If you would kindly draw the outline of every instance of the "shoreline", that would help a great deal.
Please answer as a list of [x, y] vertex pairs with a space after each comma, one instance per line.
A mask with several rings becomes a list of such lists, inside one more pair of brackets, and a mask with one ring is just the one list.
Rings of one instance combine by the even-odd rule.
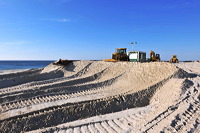
[[0, 75], [2, 75], [14, 73], [23, 72], [31, 69], [10, 69], [8, 70], [0, 70]]

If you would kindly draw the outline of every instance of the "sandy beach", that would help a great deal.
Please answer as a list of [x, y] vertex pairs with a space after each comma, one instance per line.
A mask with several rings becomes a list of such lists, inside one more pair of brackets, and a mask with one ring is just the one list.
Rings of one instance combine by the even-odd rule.
[[57, 132], [61, 133], [68, 132], [74, 133], [79, 132], [103, 132], [134, 132], [146, 132], [150, 133], [161, 132], [167, 133], [176, 132], [190, 132], [199, 133], [200, 129], [200, 62], [182, 62], [175, 64], [164, 62], [151, 62], [147, 63], [129, 62], [117, 62], [91, 61], [84, 60], [82, 61], [74, 61], [66, 66], [51, 64], [42, 69], [0, 71], [0, 132], [30, 132], [34, 133], [43, 132]]
[[0, 75], [10, 74], [15, 73], [24, 72], [22, 71], [27, 71], [29, 69], [16, 69], [18, 70], [12, 69], [14, 70], [0, 70]]

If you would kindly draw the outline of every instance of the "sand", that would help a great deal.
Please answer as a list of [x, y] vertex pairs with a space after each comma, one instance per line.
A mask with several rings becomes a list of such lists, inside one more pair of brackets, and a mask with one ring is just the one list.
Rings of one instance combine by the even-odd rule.
[[0, 75], [11, 74], [15, 73], [14, 74], [21, 72], [29, 70], [27, 69], [14, 69], [10, 70], [0, 70]]
[[198, 132], [200, 129], [200, 106], [199, 102], [200, 98], [200, 94], [199, 90], [200, 86], [200, 63], [196, 62], [172, 64], [164, 62], [138, 63], [132, 62], [119, 62], [89, 61], [75, 61], [66, 66], [56, 65], [51, 64], [43, 69], [24, 70], [13, 73], [5, 73], [0, 75], [0, 132], [153, 132]]

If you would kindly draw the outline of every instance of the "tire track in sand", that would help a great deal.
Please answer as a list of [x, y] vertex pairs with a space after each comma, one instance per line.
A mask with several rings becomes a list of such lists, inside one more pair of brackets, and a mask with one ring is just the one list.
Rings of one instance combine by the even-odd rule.
[[[86, 95], [99, 92], [100, 91], [102, 91], [102, 89], [112, 85], [121, 75], [118, 76], [113, 78], [102, 82], [90, 84], [84, 85], [86, 84], [77, 84], [74, 86], [69, 87], [70, 90], [66, 91], [68, 92], [63, 92], [63, 91], [58, 93], [54, 93], [46, 95], [46, 94], [39, 96], [38, 96], [31, 98], [27, 99], [19, 100], [13, 102], [13, 101], [6, 103], [0, 105], [0, 113], [7, 112], [5, 111], [16, 109], [25, 107], [42, 103], [49, 102], [53, 102], [59, 100], [70, 99], [68, 98], [78, 97], [84, 95]], [[70, 91], [71, 90], [71, 93]]]
[[89, 67], [92, 63], [88, 63], [85, 67], [76, 73], [72, 75], [71, 76], [58, 78], [50, 79], [42, 81], [38, 81], [26, 83], [19, 85], [21, 86], [17, 86], [6, 88], [0, 89], [0, 96], [3, 95], [7, 95], [7, 94], [16, 92], [21, 93], [21, 91], [32, 89], [36, 89], [40, 87], [41, 86], [47, 86], [53, 84], [57, 84], [55, 83], [59, 84], [61, 81], [61, 83], [69, 80], [69, 79], [81, 77], [83, 75], [87, 72]]
[[[78, 86], [83, 86], [83, 84], [86, 84], [90, 82], [94, 81], [99, 78], [103, 74], [105, 70], [104, 70], [100, 72], [88, 77], [82, 78], [78, 78], [69, 80], [58, 84], [54, 84], [46, 86], [42, 86], [37, 89], [30, 89], [19, 93], [8, 95], [2, 96], [0, 97], [0, 101], [1, 103], [5, 102], [9, 102], [20, 99], [34, 97], [34, 96], [45, 95], [55, 93], [53, 94], [60, 93], [69, 93], [71, 89], [72, 92], [73, 87], [75, 90], [73, 91], [78, 90], [77, 87]], [[35, 87], [34, 85], [33, 87]], [[60, 87], [57, 87], [58, 86]]]
[[[191, 80], [195, 83], [194, 85], [190, 87], [191, 88], [184, 93], [186, 94], [183, 94], [183, 98], [182, 98], [175, 104], [171, 106], [166, 110], [157, 116], [151, 121], [150, 121], [139, 131], [146, 132], [154, 132], [154, 130], [162, 121], [166, 121], [166, 118], [169, 117], [173, 117], [174, 114], [178, 114], [174, 117], [176, 118], [170, 122], [172, 123], [167, 127], [164, 127], [163, 131], [160, 132], [182, 132], [187, 131], [183, 128], [189, 128], [192, 130], [187, 124], [191, 125], [190, 122], [186, 122], [191, 120], [189, 119], [191, 119], [193, 124], [197, 123], [199, 114], [200, 106], [200, 98], [196, 98], [200, 95], [200, 91], [199, 93], [196, 88], [199, 88], [199, 82], [198, 84], [199, 77], [195, 77], [197, 78], [191, 78]], [[185, 106], [185, 103], [188, 104], [188, 108], [185, 109], [185, 108], [181, 106]], [[178, 111], [184, 112], [182, 114], [178, 113]], [[184, 89], [184, 86], [183, 87]]]
[[[105, 132], [109, 133], [125, 132], [131, 132], [134, 127], [136, 122], [142, 119], [144, 119], [144, 117], [148, 116], [148, 111], [144, 110], [139, 111], [135, 112], [126, 112], [126, 110], [118, 113], [118, 112], [111, 114], [106, 114], [109, 115], [116, 115], [114, 116], [118, 118], [111, 118], [111, 119], [108, 117], [103, 118], [106, 120], [99, 120], [96, 118], [87, 118], [90, 119], [96, 120], [96, 122], [86, 122], [84, 121], [89, 121], [91, 120], [84, 119], [79, 122], [73, 123], [74, 122], [58, 125], [58, 126], [54, 128], [50, 128], [52, 127], [46, 129], [33, 131], [30, 133], [39, 132], [45, 132], [43, 133], [52, 132], [68, 132], [75, 133], [76, 131], [83, 132], [91, 133], [96, 132], [105, 133]], [[125, 116], [121, 116], [121, 114], [119, 113], [123, 113], [124, 111]], [[78, 124], [80, 123], [84, 122], [83, 123], [85, 124]]]
[[[39, 127], [47, 127], [76, 120], [81, 118], [81, 119], [93, 116], [115, 112], [127, 109], [128, 108], [138, 107], [145, 106], [149, 104], [150, 99], [158, 87], [171, 78], [173, 75], [166, 79], [165, 79], [159, 83], [145, 90], [142, 90], [132, 94], [114, 96], [101, 99], [92, 100], [79, 102], [77, 103], [69, 103], [59, 106], [55, 106], [47, 108], [41, 110], [33, 111], [33, 112], [17, 116], [8, 118], [0, 121], [1, 125], [0, 129], [4, 131], [18, 132], [19, 131], [28, 131], [37, 129], [39, 125]], [[18, 126], [18, 128], [12, 128], [16, 126]], [[26, 122], [26, 125], [21, 124]], [[43, 119], [43, 121], [39, 120]]]

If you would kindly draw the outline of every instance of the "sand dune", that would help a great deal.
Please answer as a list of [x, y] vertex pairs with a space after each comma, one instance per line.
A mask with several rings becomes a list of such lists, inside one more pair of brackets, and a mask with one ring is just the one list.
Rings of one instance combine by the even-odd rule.
[[127, 62], [119, 62], [89, 61], [75, 61], [64, 67], [51, 64], [43, 69], [28, 70], [15, 73], [0, 75], [0, 131], [3, 132], [198, 132], [200, 128], [200, 111], [199, 102], [200, 98], [200, 94], [199, 90], [200, 86], [200, 66], [198, 62], [173, 64], [162, 62], [141, 63]]

